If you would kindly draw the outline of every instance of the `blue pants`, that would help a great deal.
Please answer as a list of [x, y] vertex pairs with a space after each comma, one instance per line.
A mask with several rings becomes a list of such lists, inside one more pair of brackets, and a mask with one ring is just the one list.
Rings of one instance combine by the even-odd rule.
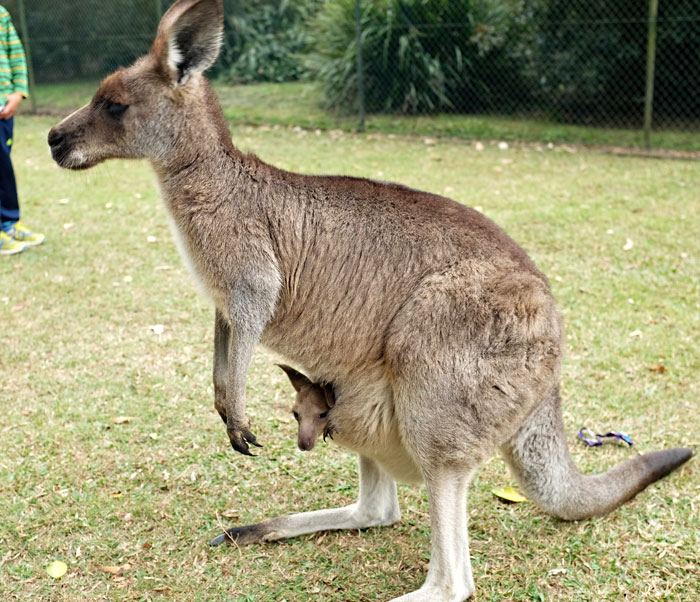
[[12, 145], [13, 128], [14, 118], [4, 120], [0, 119], [0, 228], [4, 228], [19, 220], [20, 214], [15, 177], [10, 157]]

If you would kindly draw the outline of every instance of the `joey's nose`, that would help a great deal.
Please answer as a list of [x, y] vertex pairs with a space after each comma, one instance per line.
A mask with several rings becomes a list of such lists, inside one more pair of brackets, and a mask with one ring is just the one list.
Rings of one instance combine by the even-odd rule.
[[51, 147], [55, 147], [60, 145], [64, 141], [65, 137], [62, 133], [59, 132], [56, 128], [52, 128], [48, 135], [48, 142]]

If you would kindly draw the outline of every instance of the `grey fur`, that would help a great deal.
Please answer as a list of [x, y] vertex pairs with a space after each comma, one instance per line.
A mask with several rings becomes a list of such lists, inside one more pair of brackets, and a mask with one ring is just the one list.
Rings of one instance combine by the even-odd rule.
[[[106, 77], [92, 101], [51, 130], [49, 141], [54, 158], [63, 167], [82, 170], [110, 158], [147, 158], [153, 164], [184, 260], [216, 307], [214, 378], [216, 404], [234, 448], [244, 454], [255, 441], [245, 411], [245, 377], [255, 343], [262, 343], [303, 368], [318, 382], [333, 382], [339, 399], [333, 413], [337, 441], [360, 455], [360, 491], [357, 505], [282, 517], [231, 530], [211, 543], [267, 541], [319, 530], [393, 524], [400, 518], [394, 479], [426, 482], [430, 502], [432, 555], [426, 580], [421, 589], [396, 599], [405, 602], [460, 602], [475, 592], [469, 559], [465, 505], [468, 482], [476, 467], [500, 449], [529, 497], [553, 514], [572, 520], [610, 511], [687, 460], [690, 450], [669, 450], [635, 458], [602, 475], [584, 478], [572, 464], [562, 428], [558, 389], [562, 347], [562, 324], [546, 279], [519, 247], [489, 219], [448, 199], [394, 184], [347, 177], [307, 176], [282, 171], [235, 149], [216, 99], [201, 72], [215, 60], [222, 26], [221, 0], [179, 0], [165, 13], [150, 53], [131, 66]], [[116, 103], [127, 110], [108, 111]]]
[[335, 394], [332, 385], [324, 383], [314, 383], [305, 375], [284, 364], [277, 364], [288, 376], [297, 393], [296, 399], [292, 411], [294, 416], [298, 423], [298, 447], [303, 451], [309, 451], [313, 448], [318, 437], [323, 435], [324, 439], [329, 436], [333, 439], [334, 427], [329, 423], [330, 419], [329, 413], [335, 405]]

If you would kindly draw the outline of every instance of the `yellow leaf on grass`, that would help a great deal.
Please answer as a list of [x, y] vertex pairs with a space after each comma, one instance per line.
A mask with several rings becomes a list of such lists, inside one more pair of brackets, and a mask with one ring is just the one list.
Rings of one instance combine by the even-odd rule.
[[521, 494], [516, 490], [511, 487], [507, 486], [505, 487], [492, 489], [492, 493], [496, 496], [507, 501], [517, 503], [522, 502], [526, 502], [527, 498]]
[[58, 560], [53, 562], [46, 567], [47, 572], [52, 578], [57, 579], [61, 578], [67, 572], [68, 566], [63, 562]]

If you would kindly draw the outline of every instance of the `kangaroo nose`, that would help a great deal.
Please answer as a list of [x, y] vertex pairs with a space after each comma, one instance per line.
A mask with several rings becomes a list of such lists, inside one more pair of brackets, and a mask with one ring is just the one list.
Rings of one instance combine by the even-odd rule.
[[63, 142], [65, 138], [63, 134], [62, 134], [53, 127], [48, 134], [48, 142], [51, 147], [59, 146]]

